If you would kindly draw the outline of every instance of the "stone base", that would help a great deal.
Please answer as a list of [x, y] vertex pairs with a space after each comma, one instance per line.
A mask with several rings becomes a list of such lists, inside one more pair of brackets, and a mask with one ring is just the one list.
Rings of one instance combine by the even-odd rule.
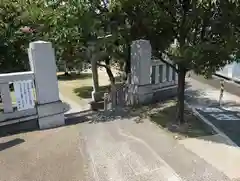
[[51, 103], [47, 104], [39, 105], [37, 107], [39, 117], [38, 119], [39, 123], [39, 127], [40, 129], [44, 129], [56, 127], [60, 126], [65, 124], [64, 115], [65, 108], [64, 104], [60, 101]]
[[65, 122], [64, 115], [62, 112], [61, 114], [53, 115], [45, 117], [39, 118], [38, 120], [39, 124], [39, 128], [41, 129], [45, 129], [52, 128], [60, 126], [65, 125]]
[[161, 89], [160, 89], [154, 92], [153, 97], [153, 102], [162, 101], [166, 100], [172, 97], [175, 97], [177, 94], [177, 86], [170, 86], [172, 87], [168, 87]]
[[151, 87], [147, 86], [143, 87], [145, 86], [138, 87], [137, 91], [138, 92], [134, 94], [137, 95], [138, 103], [139, 104], [143, 105], [157, 102], [162, 101], [168, 99], [177, 95], [177, 86], [176, 85], [172, 86], [161, 88], [155, 89], [151, 89]]

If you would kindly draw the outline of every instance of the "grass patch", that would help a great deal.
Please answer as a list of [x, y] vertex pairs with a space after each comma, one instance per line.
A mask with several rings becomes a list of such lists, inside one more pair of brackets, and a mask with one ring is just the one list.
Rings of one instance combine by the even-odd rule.
[[179, 125], [175, 124], [176, 116], [177, 109], [176, 104], [166, 107], [159, 111], [151, 114], [149, 114], [150, 120], [154, 122], [163, 128], [167, 130], [180, 138], [187, 138], [185, 137], [193, 138], [214, 135], [215, 133], [212, 129], [212, 128], [207, 125], [201, 120], [200, 120], [195, 116], [193, 115], [191, 110], [187, 109], [186, 108], [184, 114], [186, 123], [182, 125]]
[[[79, 105], [84, 106], [88, 103], [91, 98], [91, 94], [93, 89], [92, 87], [93, 83], [92, 78], [92, 74], [83, 72], [80, 74], [71, 74], [71, 76], [65, 76], [63, 72], [58, 72], [57, 74], [59, 79], [58, 83], [59, 89], [61, 94], [69, 99], [78, 103]], [[99, 71], [98, 73], [99, 79], [100, 92], [105, 93], [103, 92], [108, 92], [108, 88], [110, 83], [109, 78], [106, 72]], [[118, 82], [120, 78], [116, 76], [116, 82]]]
[[58, 80], [65, 81], [73, 80], [82, 79], [88, 79], [92, 77], [92, 74], [90, 73], [82, 73], [80, 74], [72, 73], [68, 75], [66, 75], [63, 73], [57, 75]]
[[[84, 87], [79, 87], [74, 89], [74, 93], [79, 97], [82, 98], [86, 98], [84, 99], [88, 98], [91, 98], [91, 94], [93, 90], [93, 87], [91, 86], [82, 86]], [[100, 92], [108, 92], [109, 89], [109, 85], [104, 85], [106, 86], [100, 86], [99, 89]]]

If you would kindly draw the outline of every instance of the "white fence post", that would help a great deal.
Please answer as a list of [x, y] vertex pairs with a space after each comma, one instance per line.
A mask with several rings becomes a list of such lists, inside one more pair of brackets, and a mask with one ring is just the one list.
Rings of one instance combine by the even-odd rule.
[[9, 83], [3, 83], [5, 84], [0, 84], [1, 92], [1, 96], [3, 104], [4, 113], [8, 113], [13, 112], [12, 101], [10, 93]]
[[36, 94], [37, 102], [37, 107], [39, 120], [39, 125], [40, 129], [50, 128], [66, 124], [65, 123], [64, 116], [64, 107], [59, 97], [59, 93], [57, 77], [56, 73], [57, 67], [56, 67], [54, 50], [51, 43], [42, 41], [37, 41], [31, 43], [28, 51], [31, 67], [35, 77]]

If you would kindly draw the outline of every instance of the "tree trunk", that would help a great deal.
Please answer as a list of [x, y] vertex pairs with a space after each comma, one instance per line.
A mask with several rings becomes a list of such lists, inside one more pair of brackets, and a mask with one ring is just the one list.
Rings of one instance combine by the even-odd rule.
[[124, 71], [125, 73], [125, 79], [127, 80], [128, 75], [131, 71], [131, 46], [129, 43], [127, 46], [127, 52], [128, 54], [125, 61]]
[[185, 79], [186, 71], [183, 67], [182, 69], [179, 65], [178, 80], [178, 97], [177, 110], [178, 108], [177, 113], [177, 122], [179, 122], [181, 124], [185, 122], [184, 117], [184, 103], [185, 95], [184, 97], [185, 93]]
[[108, 75], [111, 85], [115, 85], [115, 77], [114, 77], [110, 67], [110, 58], [109, 58], [105, 59], [106, 68], [105, 66], [106, 70], [106, 71]]
[[65, 76], [69, 76], [69, 70], [66, 62], [65, 61], [64, 70], [64, 74]]
[[93, 86], [93, 90], [96, 94], [99, 90], [99, 88], [98, 75], [97, 64], [95, 55], [94, 54], [91, 58], [91, 64], [92, 72]]

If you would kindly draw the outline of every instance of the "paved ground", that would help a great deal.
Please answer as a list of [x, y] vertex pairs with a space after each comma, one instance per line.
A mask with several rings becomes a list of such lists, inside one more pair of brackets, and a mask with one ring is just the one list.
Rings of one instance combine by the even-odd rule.
[[[217, 87], [217, 81], [220, 81], [215, 79], [210, 80], [206, 80], [201, 77], [191, 76], [193, 77], [187, 80], [186, 100], [191, 104], [207, 119], [218, 128], [222, 131], [232, 140], [237, 144], [240, 145], [240, 125], [239, 127], [240, 121], [240, 97], [239, 97], [228, 92], [227, 91], [224, 93], [222, 106], [220, 108], [218, 102], [220, 90]], [[237, 89], [240, 90], [240, 87], [236, 86], [232, 84], [228, 83], [228, 89], [236, 91]]]
[[202, 159], [188, 150], [165, 132], [152, 123], [146, 120], [142, 123], [138, 124], [131, 120], [122, 119], [114, 121], [94, 124], [84, 123], [82, 125], [82, 133], [88, 154], [90, 171], [88, 175], [88, 180], [105, 181], [110, 180], [133, 181], [137, 180], [138, 181], [183, 181], [181, 180], [190, 181], [208, 181], [230, 180], [222, 173]]
[[89, 163], [85, 166], [86, 170], [85, 181], [95, 180], [98, 181], [119, 180], [124, 181], [126, 180], [133, 181], [137, 180], [142, 181], [154, 180], [159, 181], [189, 181], [226, 180], [231, 180], [215, 168], [195, 154], [185, 148], [184, 144], [180, 143], [147, 119], [143, 123], [137, 124], [132, 117], [132, 119], [117, 119], [114, 121], [110, 121], [102, 120], [105, 122], [92, 123], [86, 122], [79, 125], [81, 129], [80, 133], [82, 138], [81, 152], [85, 154], [85, 163]]
[[[84, 115], [85, 119], [91, 121], [80, 123], [83, 117], [77, 117], [75, 124], [59, 128], [42, 131], [29, 132], [0, 138], [0, 180], [3, 181], [99, 181], [199, 181], [231, 181], [224, 172], [223, 167], [217, 167], [216, 162], [208, 161], [204, 155], [199, 155], [188, 145], [194, 145], [196, 142], [189, 144], [188, 140], [185, 142], [180, 142], [148, 120], [144, 120], [140, 123], [135, 123], [134, 118], [124, 119], [117, 119], [110, 121], [104, 119], [98, 122], [92, 122], [91, 117]], [[70, 104], [71, 108], [68, 113], [72, 114], [82, 109], [75, 101], [61, 95], [62, 99]], [[196, 138], [199, 140], [208, 140], [207, 144], [212, 144], [209, 138]], [[202, 149], [207, 150], [207, 145], [199, 147], [198, 151]], [[237, 179], [236, 175], [230, 179]]]
[[[206, 79], [202, 76], [199, 76], [195, 74], [191, 74], [191, 78], [205, 84], [210, 85], [215, 88], [218, 89], [220, 89], [220, 80], [223, 78], [220, 78], [214, 77], [210, 79]], [[227, 92], [228, 92], [235, 95], [240, 96], [240, 90], [239, 92], [240, 86], [240, 85], [236, 84], [232, 83], [234, 82], [229, 81], [225, 81], [224, 83], [224, 87], [226, 91]]]
[[0, 180], [3, 181], [84, 181], [84, 169], [83, 154], [81, 153], [80, 138], [80, 126], [70, 126], [43, 131], [39, 131], [24, 133], [6, 137], [0, 137]]

